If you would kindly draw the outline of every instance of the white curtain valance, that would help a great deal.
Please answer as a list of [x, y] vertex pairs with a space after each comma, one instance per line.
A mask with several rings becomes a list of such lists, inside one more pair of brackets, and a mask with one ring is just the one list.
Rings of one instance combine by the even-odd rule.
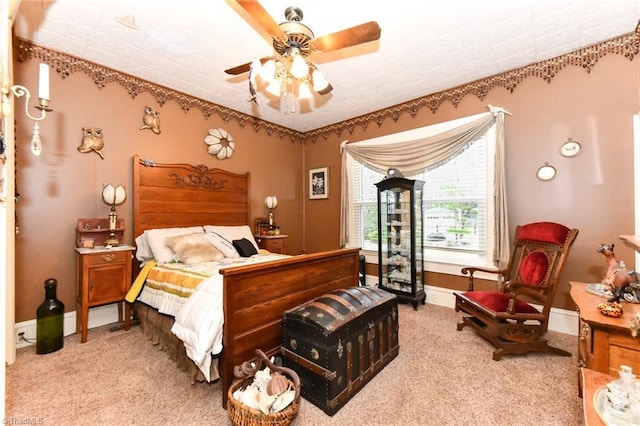
[[348, 244], [350, 187], [351, 178], [350, 169], [347, 165], [349, 157], [372, 169], [384, 174], [391, 168], [395, 168], [405, 175], [414, 175], [443, 164], [462, 152], [496, 123], [496, 134], [495, 195], [495, 218], [496, 248], [494, 252], [494, 264], [498, 265], [508, 261], [509, 248], [504, 171], [504, 114], [509, 112], [501, 108], [489, 106], [490, 111], [483, 113], [446, 122], [394, 134], [352, 143], [342, 142], [340, 147], [342, 156], [341, 203], [341, 246]]
[[343, 157], [347, 152], [355, 160], [377, 171], [384, 173], [390, 168], [396, 168], [405, 175], [414, 175], [426, 169], [435, 167], [446, 162], [461, 152], [472, 142], [485, 132], [496, 121], [493, 113], [487, 112], [472, 116], [385, 136], [354, 143], [343, 142], [341, 146]]

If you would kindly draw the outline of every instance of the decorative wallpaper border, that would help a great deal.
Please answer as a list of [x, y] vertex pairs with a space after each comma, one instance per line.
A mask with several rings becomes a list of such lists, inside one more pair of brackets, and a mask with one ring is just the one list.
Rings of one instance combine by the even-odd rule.
[[634, 32], [602, 42], [553, 58], [443, 91], [432, 94], [308, 132], [300, 132], [188, 95], [76, 57], [39, 46], [31, 42], [17, 38], [16, 54], [19, 61], [37, 59], [47, 64], [64, 78], [76, 72], [83, 72], [91, 77], [96, 85], [101, 88], [112, 82], [120, 84], [133, 98], [144, 92], [149, 92], [161, 106], [172, 100], [177, 101], [185, 112], [197, 107], [207, 118], [216, 113], [225, 123], [235, 119], [241, 127], [252, 126], [256, 132], [263, 130], [269, 135], [276, 134], [282, 139], [288, 138], [293, 142], [315, 142], [321, 137], [326, 140], [333, 134], [339, 136], [345, 131], [352, 133], [358, 126], [365, 130], [372, 123], [376, 123], [380, 127], [388, 117], [395, 122], [406, 112], [414, 118], [422, 108], [429, 108], [434, 114], [443, 102], [448, 101], [457, 106], [465, 96], [472, 94], [483, 100], [493, 88], [502, 87], [512, 92], [526, 78], [537, 77], [549, 82], [563, 69], [569, 66], [579, 66], [590, 72], [599, 60], [608, 54], [622, 55], [631, 61], [640, 51], [640, 21]]
[[98, 87], [102, 88], [111, 83], [119, 83], [134, 99], [140, 94], [146, 92], [150, 93], [161, 107], [169, 101], [176, 101], [185, 112], [195, 108], [199, 109], [206, 118], [216, 114], [226, 123], [235, 119], [241, 127], [252, 126], [256, 132], [262, 129], [269, 135], [276, 134], [281, 138], [289, 138], [293, 141], [304, 141], [304, 133], [253, 117], [235, 110], [209, 102], [201, 99], [130, 75], [77, 57], [40, 46], [26, 40], [17, 38], [14, 44], [15, 54], [19, 62], [34, 59], [46, 63], [64, 79], [74, 73], [82, 72], [90, 76]]

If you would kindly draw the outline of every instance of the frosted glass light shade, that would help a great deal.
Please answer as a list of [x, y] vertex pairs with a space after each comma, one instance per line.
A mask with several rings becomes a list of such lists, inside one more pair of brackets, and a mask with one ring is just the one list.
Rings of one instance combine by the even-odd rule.
[[319, 70], [315, 69], [312, 74], [313, 86], [313, 87], [315, 91], [320, 92], [326, 89], [329, 85], [329, 83], [324, 76]]
[[126, 192], [124, 187], [121, 184], [114, 188], [111, 184], [108, 184], [103, 187], [102, 196], [103, 200], [105, 203], [113, 206], [121, 204], [125, 201], [126, 197]]
[[272, 80], [268, 85], [265, 90], [269, 93], [275, 96], [281, 96], [281, 85], [279, 81], [277, 80]]
[[277, 197], [275, 196], [267, 196], [265, 199], [265, 206], [270, 209], [274, 209], [277, 207], [278, 203]]
[[309, 72], [309, 66], [301, 55], [297, 54], [294, 56], [290, 70], [291, 75], [292, 75], [296, 78], [301, 79], [307, 76]]
[[274, 78], [276, 67], [275, 61], [273, 59], [269, 59], [265, 64], [263, 64], [258, 73], [261, 79], [266, 82], [273, 82]]
[[310, 85], [305, 82], [301, 82], [299, 85], [299, 98], [302, 99], [309, 99], [313, 97], [311, 90], [309, 86]]

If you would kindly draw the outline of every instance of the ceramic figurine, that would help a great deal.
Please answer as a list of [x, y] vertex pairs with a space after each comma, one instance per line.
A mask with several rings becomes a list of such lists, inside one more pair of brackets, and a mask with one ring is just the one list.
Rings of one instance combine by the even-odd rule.
[[145, 108], [143, 119], [143, 126], [141, 126], [139, 130], [150, 129], [156, 134], [160, 134], [161, 132], [160, 127], [160, 123], [159, 119], [160, 113], [156, 110], [151, 107], [147, 106]]
[[623, 263], [617, 261], [613, 250], [614, 248], [614, 244], [609, 245], [601, 244], [596, 251], [605, 257], [606, 264], [609, 265], [605, 278], [602, 280], [602, 284], [608, 288], [613, 294], [613, 296], [607, 302], [619, 302], [628, 287], [639, 282], [636, 272], [627, 270]]
[[83, 132], [83, 136], [81, 145], [77, 148], [80, 153], [84, 153], [95, 152], [104, 160], [104, 156], [101, 151], [104, 146], [102, 130], [100, 128], [86, 127], [81, 128]]

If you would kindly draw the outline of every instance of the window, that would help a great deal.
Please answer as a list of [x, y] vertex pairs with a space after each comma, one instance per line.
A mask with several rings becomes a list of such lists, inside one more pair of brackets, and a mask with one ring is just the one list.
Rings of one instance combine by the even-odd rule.
[[[493, 203], [488, 200], [493, 200], [493, 160], [495, 151], [491, 129], [471, 144], [459, 155], [438, 167], [409, 178], [423, 180], [425, 184], [423, 193], [424, 199], [424, 225], [425, 269], [434, 271], [459, 273], [458, 265], [476, 265], [489, 266], [494, 245], [493, 238], [493, 219]], [[375, 183], [383, 179], [384, 175], [370, 169], [355, 161], [351, 161], [348, 165], [352, 172], [352, 192], [353, 226], [351, 234], [355, 245], [359, 246], [366, 251], [377, 252], [378, 246], [377, 205], [377, 190]], [[452, 265], [456, 265], [456, 269], [449, 269]]]

